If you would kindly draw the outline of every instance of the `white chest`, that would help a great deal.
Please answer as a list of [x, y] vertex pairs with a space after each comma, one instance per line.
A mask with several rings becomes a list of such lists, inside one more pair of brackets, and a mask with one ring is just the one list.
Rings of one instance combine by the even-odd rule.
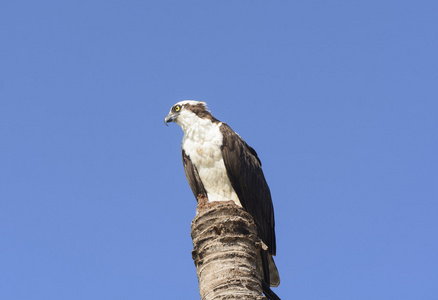
[[209, 201], [219, 201], [234, 200], [237, 205], [241, 205], [239, 200], [229, 180], [222, 156], [221, 149], [222, 141], [223, 137], [220, 131], [220, 123], [218, 124], [211, 124], [211, 126], [203, 126], [195, 130], [189, 131], [185, 133], [182, 143], [182, 146], [185, 152], [190, 158], [192, 162], [197, 169], [202, 182], [207, 193]]
[[222, 135], [219, 130], [218, 126], [211, 127], [210, 130], [204, 130], [201, 132], [192, 132], [184, 135], [182, 146], [188, 156], [190, 156], [192, 163], [196, 165], [199, 168], [208, 168], [213, 167], [216, 163], [222, 159], [221, 151], [222, 139]]

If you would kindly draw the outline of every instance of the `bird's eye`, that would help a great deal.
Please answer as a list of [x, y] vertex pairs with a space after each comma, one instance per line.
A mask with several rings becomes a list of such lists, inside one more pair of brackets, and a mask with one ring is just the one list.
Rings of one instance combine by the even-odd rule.
[[180, 105], [176, 105], [175, 107], [174, 105], [174, 110], [175, 112], [179, 112], [181, 110], [181, 106]]

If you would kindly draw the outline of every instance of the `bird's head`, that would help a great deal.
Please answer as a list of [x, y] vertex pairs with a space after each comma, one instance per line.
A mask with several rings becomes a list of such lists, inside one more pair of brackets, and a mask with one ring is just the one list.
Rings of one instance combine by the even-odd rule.
[[186, 100], [177, 103], [171, 107], [169, 114], [165, 117], [164, 121], [166, 125], [170, 122], [173, 122], [181, 126], [183, 130], [203, 120], [214, 122], [219, 122], [211, 114], [207, 107], [205, 102], [202, 101]]

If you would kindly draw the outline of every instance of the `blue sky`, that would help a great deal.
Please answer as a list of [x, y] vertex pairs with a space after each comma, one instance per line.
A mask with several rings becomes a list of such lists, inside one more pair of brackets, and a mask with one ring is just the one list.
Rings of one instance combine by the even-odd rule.
[[164, 126], [163, 120], [173, 103], [186, 99], [205, 100], [215, 117], [227, 123], [258, 151], [272, 193], [276, 216], [277, 262], [282, 282], [276, 292], [284, 299], [437, 299], [438, 295], [438, 81], [438, 5], [431, 1], [41, 1], [0, 1], [0, 299], [22, 300], [79, 299], [199, 299], [195, 266], [191, 258], [190, 223], [197, 207], [184, 175], [180, 151], [182, 131], [177, 125]]

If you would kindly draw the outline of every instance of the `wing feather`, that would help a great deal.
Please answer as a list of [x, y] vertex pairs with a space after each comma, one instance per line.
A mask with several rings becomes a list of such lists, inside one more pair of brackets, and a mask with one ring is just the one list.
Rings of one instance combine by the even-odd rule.
[[226, 124], [222, 122], [221, 131], [223, 135], [222, 153], [227, 173], [232, 185], [237, 194], [242, 205], [248, 213], [252, 215], [257, 225], [261, 239], [268, 247], [268, 253], [272, 255], [276, 254], [275, 226], [274, 213], [270, 190], [265, 179], [261, 166], [261, 163], [255, 150], [251, 147], [237, 134]]
[[196, 200], [200, 194], [207, 195], [203, 184], [201, 180], [198, 172], [196, 168], [192, 163], [191, 159], [188, 155], [187, 156], [185, 152], [182, 148], [182, 156], [185, 174], [190, 187], [195, 197]]

